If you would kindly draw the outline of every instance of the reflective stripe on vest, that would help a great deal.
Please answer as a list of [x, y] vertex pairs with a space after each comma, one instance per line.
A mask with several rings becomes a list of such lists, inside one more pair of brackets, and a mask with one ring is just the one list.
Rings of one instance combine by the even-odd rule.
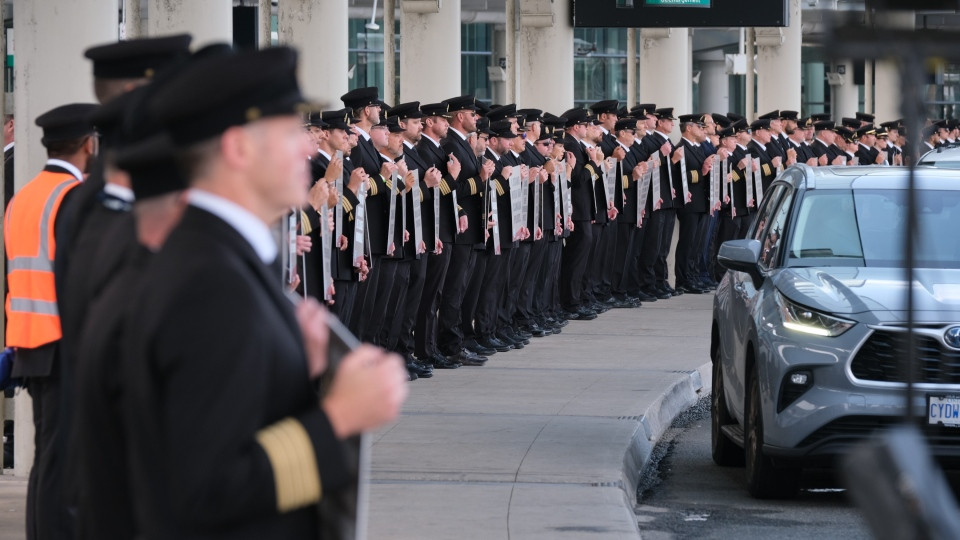
[[21, 189], [12, 200], [5, 216], [4, 225], [5, 244], [8, 260], [7, 270], [9, 291], [6, 300], [7, 325], [6, 340], [7, 346], [35, 348], [60, 339], [61, 331], [56, 298], [53, 264], [55, 253], [54, 225], [61, 202], [68, 191], [80, 184], [71, 174], [49, 171], [44, 171]]

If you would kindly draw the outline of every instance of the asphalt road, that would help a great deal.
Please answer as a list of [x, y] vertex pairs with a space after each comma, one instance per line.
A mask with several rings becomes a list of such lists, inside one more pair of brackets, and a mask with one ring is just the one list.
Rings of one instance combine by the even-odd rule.
[[662, 439], [654, 455], [660, 460], [648, 472], [646, 485], [641, 486], [637, 515], [642, 537], [646, 540], [685, 539], [775, 538], [781, 539], [842, 538], [849, 540], [871, 538], [866, 526], [836, 481], [829, 472], [817, 471], [803, 476], [803, 489], [797, 499], [784, 501], [763, 501], [750, 498], [744, 484], [744, 469], [740, 467], [726, 468], [715, 465], [711, 459], [709, 401], [708, 397], [681, 416]]

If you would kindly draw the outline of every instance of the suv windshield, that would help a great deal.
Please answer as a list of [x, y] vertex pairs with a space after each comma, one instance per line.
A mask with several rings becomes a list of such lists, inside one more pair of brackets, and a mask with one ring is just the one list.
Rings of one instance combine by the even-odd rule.
[[[806, 193], [798, 210], [787, 256], [788, 266], [848, 266], [903, 267], [905, 259], [903, 249], [907, 215], [907, 190], [864, 189], [855, 191], [845, 190], [810, 191]], [[942, 190], [922, 190], [917, 192], [919, 231], [919, 240], [916, 246], [916, 266], [923, 268], [960, 268], [960, 236], [956, 233], [960, 228], [960, 191]]]

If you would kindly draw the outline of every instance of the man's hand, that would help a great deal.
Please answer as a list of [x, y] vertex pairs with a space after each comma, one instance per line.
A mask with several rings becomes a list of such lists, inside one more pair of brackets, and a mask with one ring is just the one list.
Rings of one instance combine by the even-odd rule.
[[413, 172], [408, 172], [404, 174], [405, 192], [408, 193], [412, 190], [415, 182], [415, 176]]
[[567, 220], [567, 229], [572, 232], [574, 229], [575, 225], [572, 219], [572, 217], [568, 217]]
[[485, 181], [489, 179], [493, 174], [495, 170], [495, 165], [493, 160], [486, 160], [481, 168], [480, 173], [481, 178]]
[[709, 174], [712, 169], [714, 160], [712, 159], [707, 159], [704, 163], [701, 171], [703, 176], [705, 176]]
[[738, 164], [739, 168], [740, 168], [746, 171], [749, 171], [751, 166], [751, 161], [749, 157], [745, 157], [739, 161]]
[[384, 162], [381, 167], [380, 172], [381, 176], [386, 179], [390, 178], [394, 172], [398, 170], [397, 164], [389, 162]]
[[635, 166], [632, 171], [632, 178], [636, 181], [640, 180], [646, 171], [645, 163], [642, 163]]
[[386, 251], [387, 255], [393, 256], [392, 255], [394, 254], [395, 250], [395, 243], [392, 241], [390, 241], [387, 246]]
[[435, 239], [435, 244], [434, 253], [440, 255], [438, 254], [442, 254], [443, 248], [443, 242], [439, 239]]
[[818, 166], [818, 159], [814, 157], [809, 159], [806, 162], [806, 164], [812, 167]]
[[846, 160], [845, 156], [838, 156], [834, 158], [834, 159], [831, 163], [832, 165], [837, 166], [844, 165]]
[[668, 157], [670, 154], [671, 149], [671, 145], [668, 140], [668, 142], [666, 142], [660, 147], [660, 151], [664, 157]]
[[305, 254], [310, 252], [312, 247], [312, 241], [310, 237], [305, 235], [297, 235], [296, 240], [296, 252], [299, 257]]
[[756, 205], [755, 199], [752, 198], [748, 200], [748, 202], [747, 206], [750, 208], [754, 208]]
[[625, 159], [626, 153], [622, 146], [618, 145], [616, 149], [612, 152], [612, 157], [616, 158], [617, 161], [621, 161]]
[[324, 175], [324, 180], [330, 183], [335, 182], [342, 177], [343, 167], [343, 161], [334, 156], [330, 161]]
[[335, 296], [336, 292], [335, 290], [335, 286], [332, 280], [328, 287], [328, 289], [329, 295], [331, 299], [327, 301], [328, 306], [329, 305], [334, 305], [335, 303]]
[[616, 207], [615, 206], [611, 206], [607, 211], [607, 216], [610, 221], [615, 221], [618, 215], [618, 211]]
[[363, 186], [363, 184], [368, 178], [368, 176], [362, 167], [356, 167], [351, 173], [348, 187], [354, 194], [359, 195], [360, 190]]
[[311, 380], [317, 378], [327, 367], [327, 348], [329, 340], [329, 330], [326, 323], [327, 312], [314, 298], [308, 297], [298, 304], [295, 309], [295, 315], [303, 337], [307, 358], [308, 373]]
[[546, 161], [544, 165], [544, 169], [547, 173], [552, 174], [557, 171], [556, 170], [556, 162], [551, 159]]
[[408, 393], [407, 372], [400, 357], [370, 345], [361, 345], [345, 357], [339, 365], [329, 392], [323, 400], [322, 407], [337, 437], [343, 439], [376, 428], [397, 418]]
[[405, 177], [409, 171], [408, 167], [403, 158], [401, 156], [396, 163], [398, 172], [401, 177]]
[[427, 170], [424, 177], [424, 181], [428, 188], [433, 188], [438, 187], [442, 179], [442, 175], [436, 167], [432, 167]]
[[308, 192], [308, 202], [315, 210], [319, 211], [322, 207], [330, 198], [330, 191], [328, 183], [322, 179], [314, 183]]
[[466, 215], [459, 217], [458, 222], [458, 233], [462, 233], [466, 232], [469, 224], [468, 219]]
[[535, 240], [541, 240], [543, 237], [543, 231], [541, 227], [536, 227], [534, 237]]
[[[512, 176], [513, 168], [512, 166], [504, 166], [501, 170], [500, 176], [506, 179], [508, 179]], [[489, 162], [487, 163], [493, 163], [491, 162], [487, 161]]]
[[884, 152], [880, 152], [875, 160], [875, 164], [881, 164], [885, 161]]
[[797, 162], [797, 151], [793, 148], [787, 149], [787, 166], [791, 166]]
[[449, 159], [447, 166], [448, 173], [449, 173], [451, 178], [455, 180], [459, 177], [461, 170], [462, 166], [457, 158], [452, 154], [450, 154]]
[[680, 160], [684, 158], [684, 149], [682, 146], [678, 146], [674, 153], [673, 152], [672, 161], [674, 163], [679, 163]]
[[818, 158], [818, 162], [820, 166], [826, 166], [828, 163], [828, 156], [825, 154]]
[[403, 243], [405, 243], [409, 241], [410, 239], [410, 234], [408, 230], [404, 229], [403, 234]]
[[780, 167], [782, 164], [782, 157], [780, 156], [776, 156], [771, 160], [772, 162], [773, 167], [776, 168]]
[[426, 245], [424, 241], [419, 242], [419, 243], [416, 248], [416, 253], [421, 254], [426, 253]]
[[341, 235], [337, 244], [340, 250], [345, 252], [348, 248], [348, 240], [345, 235]]

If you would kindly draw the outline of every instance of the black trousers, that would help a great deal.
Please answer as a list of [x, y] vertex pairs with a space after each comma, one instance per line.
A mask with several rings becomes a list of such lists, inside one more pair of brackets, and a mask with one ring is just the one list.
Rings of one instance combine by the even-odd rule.
[[617, 230], [617, 237], [612, 268], [611, 292], [615, 297], [622, 299], [627, 295], [628, 283], [628, 276], [631, 269], [631, 261], [637, 257], [634, 251], [634, 237], [637, 230], [635, 220], [621, 220], [616, 224]]
[[700, 222], [703, 214], [682, 210], [677, 213], [679, 224], [678, 242], [675, 254], [674, 269], [676, 286], [690, 286], [698, 281], [693, 273], [699, 253], [697, 246], [697, 238], [700, 227]]
[[555, 241], [546, 241], [547, 253], [538, 278], [544, 285], [535, 304], [537, 310], [541, 318], [558, 315], [561, 309], [559, 289], [561, 266], [561, 261], [563, 249], [563, 238]]
[[644, 223], [645, 232], [638, 262], [640, 273], [640, 279], [641, 289], [648, 293], [654, 291], [658, 285], [656, 268], [659, 258], [664, 216], [664, 211], [659, 210], [653, 212], [645, 218]]
[[473, 326], [476, 338], [491, 337], [496, 330], [500, 300], [506, 287], [509, 274], [511, 260], [515, 250], [511, 248], [502, 249], [500, 255], [494, 254], [492, 246], [487, 248], [486, 263], [477, 308], [475, 313]]
[[599, 266], [597, 290], [601, 299], [606, 299], [611, 297], [613, 287], [614, 261], [616, 253], [616, 246], [618, 242], [618, 235], [620, 230], [618, 221], [613, 221], [607, 223], [604, 227], [603, 235], [599, 244]]
[[422, 254], [420, 259], [409, 260], [409, 278], [405, 300], [398, 305], [398, 311], [402, 312], [402, 316], [396, 318], [391, 329], [390, 342], [396, 351], [402, 354], [413, 355], [415, 351], [415, 341], [413, 333], [421, 300], [423, 293], [428, 262], [427, 254]]
[[662, 216], [662, 224], [658, 257], [655, 266], [657, 286], [669, 286], [669, 271], [667, 261], [672, 245], [672, 239], [676, 222], [677, 210], [672, 208], [661, 210]]
[[[62, 384], [58, 375], [46, 377], [31, 377], [25, 379], [26, 387], [32, 399], [35, 444], [34, 463], [29, 474], [26, 505], [27, 540], [39, 539], [72, 538], [75, 523], [68, 510], [69, 498], [67, 494], [64, 466], [69, 449], [66, 443], [68, 427], [61, 422]], [[59, 347], [56, 342], [36, 349], [20, 349], [17, 353], [17, 362], [30, 362], [32, 354], [48, 355], [47, 347]]]
[[582, 295], [585, 303], [593, 303], [607, 298], [601, 298], [598, 290], [602, 268], [602, 259], [601, 250], [603, 238], [606, 233], [606, 228], [604, 224], [593, 223], [590, 226], [593, 232], [593, 239], [592, 239], [588, 265], [584, 277], [583, 290]]
[[631, 244], [627, 254], [625, 268], [625, 272], [623, 278], [624, 282], [621, 286], [628, 295], [636, 297], [642, 289], [640, 269], [640, 262], [641, 252], [646, 237], [647, 227], [647, 220], [645, 217], [642, 228], [632, 228]]
[[520, 289], [523, 283], [523, 278], [529, 265], [533, 245], [529, 243], [520, 243], [518, 247], [514, 248], [514, 252], [506, 287], [502, 295], [498, 317], [498, 328], [511, 327], [515, 326], [515, 318], [519, 301]]
[[422, 293], [417, 308], [416, 322], [414, 330], [415, 346], [416, 357], [425, 359], [440, 354], [437, 346], [438, 328], [438, 312], [440, 304], [441, 292], [445, 282], [448, 268], [452, 257], [452, 244], [446, 244], [443, 250], [439, 255], [432, 252], [426, 256], [427, 262]]
[[352, 324], [352, 317], [358, 288], [359, 282], [351, 280], [335, 280], [334, 283], [335, 290], [334, 303], [330, 308], [335, 315], [356, 334], [357, 330]]
[[593, 229], [590, 221], [576, 221], [574, 225], [574, 229], [566, 240], [562, 255], [560, 290], [560, 300], [562, 308], [571, 311], [577, 310], [581, 306], [582, 300], [583, 277], [586, 269], [593, 243]]
[[[749, 215], [739, 215], [733, 218], [729, 213], [721, 216], [719, 225], [719, 229], [715, 243], [712, 257], [715, 262], [721, 244], [727, 240], [742, 239], [746, 233], [749, 222]], [[715, 263], [714, 266], [714, 280], [719, 281], [727, 270]]]
[[542, 292], [547, 286], [547, 279], [541, 279], [543, 267], [547, 257], [549, 247], [548, 242], [545, 238], [530, 244], [530, 257], [524, 274], [520, 283], [515, 318], [516, 323], [520, 325], [529, 325], [535, 322], [540, 318], [539, 314], [542, 310], [542, 304], [538, 301], [542, 296]]
[[392, 291], [389, 292], [384, 321], [378, 335], [378, 341], [380, 345], [390, 351], [399, 352], [397, 348], [397, 340], [399, 336], [399, 328], [406, 315], [406, 307], [413, 259], [397, 259]]
[[462, 350], [464, 337], [461, 328], [461, 316], [464, 299], [471, 276], [471, 271], [476, 262], [478, 252], [469, 244], [453, 244], [452, 249], [452, 254], [440, 297], [438, 319], [438, 337], [437, 344], [440, 355], [450, 356], [458, 353]]
[[471, 274], [469, 278], [467, 289], [462, 303], [461, 314], [461, 331], [465, 340], [474, 339], [478, 337], [473, 325], [483, 288], [483, 283], [486, 272], [486, 266], [489, 259], [493, 257], [492, 250], [488, 251], [485, 249], [476, 251], [475, 261], [470, 270]]
[[[381, 346], [380, 333], [386, 319], [386, 311], [399, 262], [395, 259], [387, 258], [383, 256], [374, 256], [374, 265], [367, 278], [360, 286], [362, 302], [358, 304], [359, 309], [355, 308], [353, 317], [358, 320], [359, 335], [362, 341]], [[366, 283], [365, 292], [362, 284]]]

